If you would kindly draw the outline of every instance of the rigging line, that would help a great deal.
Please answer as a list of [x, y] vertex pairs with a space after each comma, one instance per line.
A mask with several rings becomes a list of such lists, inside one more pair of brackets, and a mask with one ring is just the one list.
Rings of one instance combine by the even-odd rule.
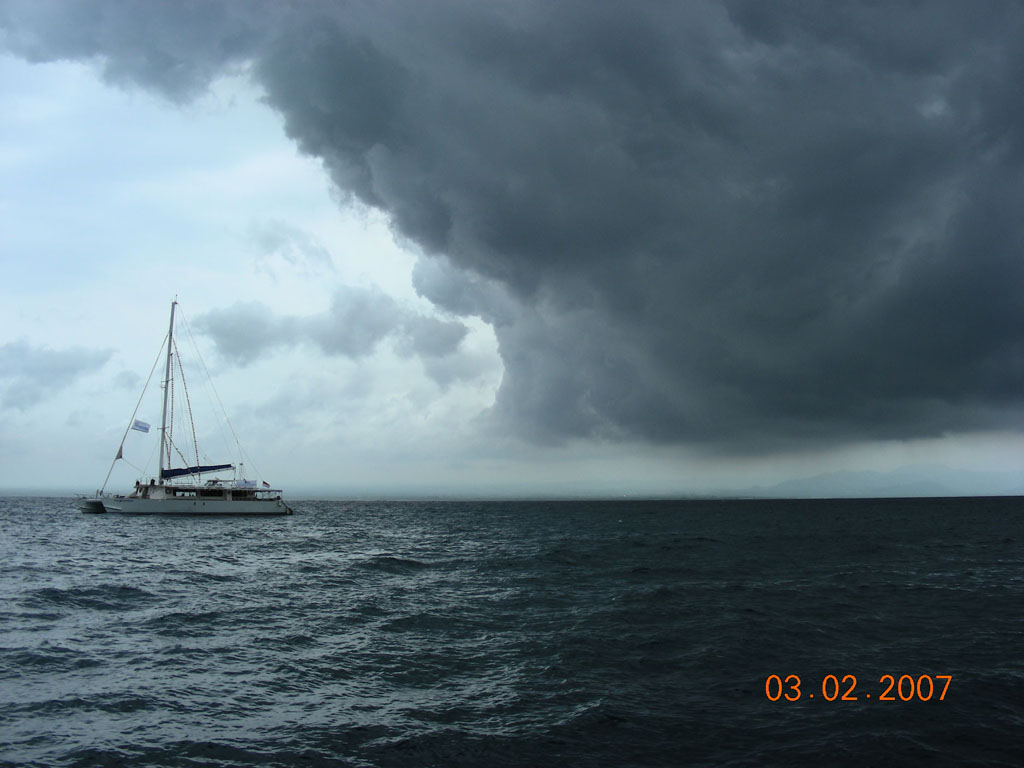
[[122, 457], [123, 461], [138, 472], [144, 474], [145, 470], [141, 468], [132, 463]]
[[135, 467], [135, 469], [141, 473], [139, 479], [142, 480], [149, 474], [148, 470], [152, 463], [154, 458], [153, 454], [162, 451], [162, 445], [154, 444], [154, 446], [146, 460], [146, 461], [142, 468]]
[[194, 448], [196, 456], [196, 466], [200, 465], [199, 453], [193, 414], [191, 407], [189, 393], [179, 350], [176, 341], [173, 341], [174, 349], [181, 381], [185, 396], [187, 409], [192, 435]]
[[[205, 399], [204, 405], [212, 422], [216, 424], [216, 437], [220, 445], [215, 450], [225, 456], [235, 457], [235, 463], [245, 462], [236, 440], [235, 448], [230, 445], [233, 441], [230, 432], [230, 425], [224, 413], [219, 409], [215, 389], [208, 371], [202, 366], [194, 366], [197, 372], [207, 374], [198, 376]], [[183, 339], [188, 336], [193, 354], [193, 361], [198, 360], [202, 363], [202, 357], [195, 339], [190, 333], [181, 335]], [[183, 318], [186, 330], [190, 331], [187, 324], [187, 318]], [[197, 377], [193, 376], [193, 385]]]
[[[184, 467], [188, 467], [188, 460], [186, 459], [177, 445], [173, 445], [175, 451], [181, 459]], [[169, 465], [166, 469], [170, 469]]]
[[119, 457], [123, 460], [122, 452], [124, 441], [133, 424], [139, 408], [150, 383], [153, 375], [162, 355], [167, 339], [167, 333], [164, 338], [145, 384], [121, 440], [118, 453], [111, 465], [100, 491], [102, 495], [114, 467]]
[[252, 467], [258, 478], [262, 479], [262, 476], [255, 464], [243, 448], [224, 407], [207, 367], [196, 342], [187, 318], [181, 310], [179, 305], [179, 312], [194, 349], [205, 374], [211, 391], [212, 391], [226, 423], [236, 444], [239, 455]]
[[[167, 450], [167, 468], [170, 469], [171, 465], [171, 449], [173, 449], [181, 459], [183, 466], [187, 467], [189, 463], [178, 446], [173, 440], [174, 424], [174, 365], [172, 362], [171, 371], [171, 376], [169, 380], [171, 396], [170, 401], [171, 406], [170, 411], [170, 435], [168, 439]], [[180, 360], [180, 355], [175, 354], [172, 356], [177, 362], [177, 366], [179, 370], [181, 365]], [[174, 352], [177, 353], [177, 344], [173, 343]], [[160, 477], [161, 483], [164, 478]]]
[[[168, 379], [165, 385], [169, 388], [170, 411], [169, 428], [169, 435], [167, 435], [166, 455], [167, 467], [170, 468], [171, 458], [171, 449], [172, 445], [181, 456], [181, 453], [173, 443], [174, 425], [174, 385], [173, 364], [170, 369]], [[184, 463], [187, 467], [187, 461], [182, 457]]]

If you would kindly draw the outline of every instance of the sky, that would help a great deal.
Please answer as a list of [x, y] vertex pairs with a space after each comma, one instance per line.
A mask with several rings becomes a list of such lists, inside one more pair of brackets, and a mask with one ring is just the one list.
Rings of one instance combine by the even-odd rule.
[[[0, 488], [92, 492], [107, 473], [164, 336], [171, 299], [177, 298], [194, 365], [208, 371], [254, 473], [294, 495], [475, 496], [757, 494], [813, 477], [815, 493], [864, 491], [855, 481], [929, 484], [954, 492], [1024, 492], [1024, 90], [1024, 10], [1017, 4], [910, 3], [584, 2], [38, 2], [0, 1]], [[130, 433], [110, 491], [154, 470], [152, 434]], [[160, 404], [143, 398], [138, 415], [158, 424]], [[204, 451], [218, 442], [198, 426]]]

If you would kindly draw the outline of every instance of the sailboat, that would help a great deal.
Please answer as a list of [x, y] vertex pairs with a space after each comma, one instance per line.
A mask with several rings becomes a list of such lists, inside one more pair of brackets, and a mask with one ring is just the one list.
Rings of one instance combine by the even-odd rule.
[[[159, 468], [156, 477], [136, 481], [134, 490], [124, 495], [105, 494], [105, 488], [115, 464], [122, 459], [125, 440], [132, 429], [148, 432], [149, 424], [132, 416], [103, 486], [93, 498], [82, 499], [81, 511], [91, 513], [112, 512], [134, 514], [243, 515], [292, 515], [294, 510], [283, 500], [283, 492], [263, 481], [247, 480], [237, 475], [234, 463], [200, 464], [198, 447], [195, 451], [196, 463], [190, 466], [173, 440], [173, 423], [168, 424], [168, 414], [174, 409], [172, 377], [176, 347], [174, 342], [175, 300], [171, 304], [169, 329], [166, 340], [167, 350], [163, 388], [163, 403], [160, 432]], [[231, 479], [214, 478], [204, 480], [202, 476], [232, 470]], [[172, 467], [172, 453], [176, 453], [186, 466]], [[193, 424], [190, 402], [185, 388], [185, 402], [189, 417], [189, 425]], [[180, 370], [180, 357], [176, 362]]]

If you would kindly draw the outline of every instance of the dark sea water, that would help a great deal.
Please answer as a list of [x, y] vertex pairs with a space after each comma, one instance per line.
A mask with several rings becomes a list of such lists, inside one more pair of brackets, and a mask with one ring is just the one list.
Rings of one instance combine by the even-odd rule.
[[[295, 517], [266, 519], [143, 518], [79, 514], [70, 500], [7, 498], [0, 508], [0, 764], [51, 766], [560, 766], [954, 765], [1019, 766], [1024, 762], [1024, 500], [1017, 498], [842, 501], [398, 503], [297, 502]], [[766, 678], [801, 677], [797, 701], [767, 699]], [[885, 675], [911, 677], [911, 700], [882, 701]], [[772, 695], [797, 696], [792, 680]]]

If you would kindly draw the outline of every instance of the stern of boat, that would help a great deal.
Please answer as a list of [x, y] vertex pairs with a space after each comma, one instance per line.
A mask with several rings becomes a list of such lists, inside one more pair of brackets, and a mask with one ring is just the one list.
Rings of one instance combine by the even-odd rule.
[[101, 499], [93, 498], [84, 498], [79, 500], [79, 507], [81, 512], [91, 514], [105, 513], [107, 511]]

